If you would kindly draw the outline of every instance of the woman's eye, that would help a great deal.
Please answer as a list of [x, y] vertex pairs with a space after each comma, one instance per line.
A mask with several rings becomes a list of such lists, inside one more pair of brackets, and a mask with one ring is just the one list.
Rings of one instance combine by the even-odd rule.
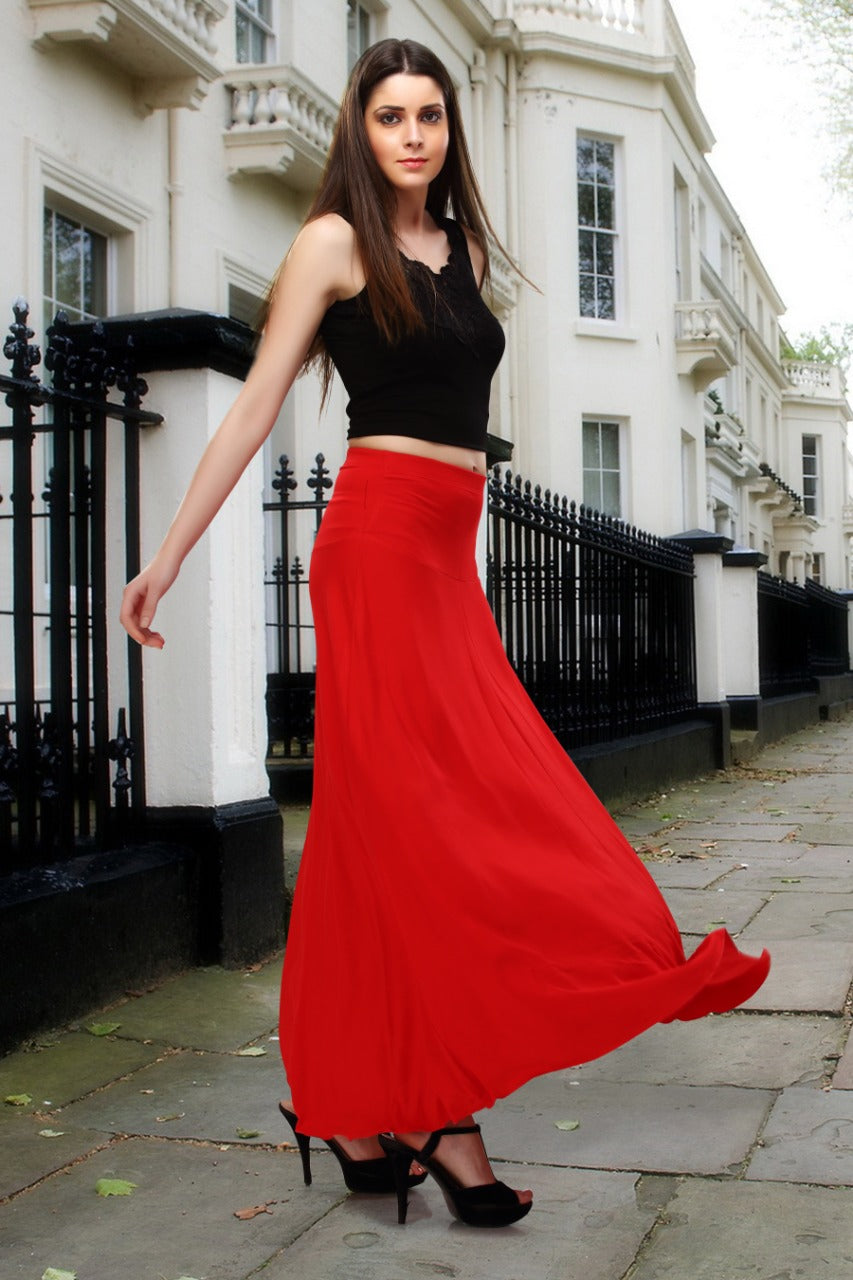
[[442, 113], [439, 111], [428, 111], [423, 114], [422, 119], [428, 123], [437, 123], [441, 121], [442, 117]]
[[381, 124], [392, 124], [398, 122], [399, 118], [395, 113], [386, 113], [379, 117]]

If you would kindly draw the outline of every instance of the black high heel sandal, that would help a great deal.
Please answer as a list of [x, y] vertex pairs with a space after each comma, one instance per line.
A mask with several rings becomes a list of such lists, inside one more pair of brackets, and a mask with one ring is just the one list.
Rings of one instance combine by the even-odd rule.
[[406, 1172], [413, 1160], [423, 1165], [435, 1179], [441, 1189], [450, 1212], [458, 1220], [471, 1226], [490, 1227], [506, 1226], [519, 1220], [531, 1210], [532, 1202], [521, 1203], [515, 1191], [501, 1181], [472, 1187], [464, 1187], [454, 1175], [432, 1156], [442, 1136], [465, 1133], [480, 1133], [480, 1125], [469, 1126], [448, 1126], [432, 1133], [420, 1152], [392, 1135], [380, 1133], [379, 1142], [392, 1161], [395, 1175], [398, 1206], [398, 1223], [405, 1225], [408, 1205]]
[[[347, 1188], [352, 1192], [376, 1194], [386, 1194], [394, 1192], [397, 1186], [395, 1171], [391, 1161], [387, 1155], [379, 1157], [357, 1160], [349, 1156], [334, 1138], [323, 1140], [336, 1157], [340, 1165]], [[280, 1102], [279, 1109], [293, 1131], [301, 1157], [305, 1186], [311, 1185], [312, 1179], [310, 1164], [310, 1138], [297, 1130], [298, 1117]], [[408, 1174], [407, 1186], [412, 1187], [421, 1184], [428, 1176], [425, 1172], [421, 1174]]]

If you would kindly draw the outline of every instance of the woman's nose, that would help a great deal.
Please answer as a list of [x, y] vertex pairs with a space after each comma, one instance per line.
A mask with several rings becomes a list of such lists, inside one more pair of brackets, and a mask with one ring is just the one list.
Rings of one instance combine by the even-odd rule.
[[406, 145], [414, 147], [419, 147], [422, 143], [422, 134], [420, 122], [415, 120], [408, 125], [407, 130]]

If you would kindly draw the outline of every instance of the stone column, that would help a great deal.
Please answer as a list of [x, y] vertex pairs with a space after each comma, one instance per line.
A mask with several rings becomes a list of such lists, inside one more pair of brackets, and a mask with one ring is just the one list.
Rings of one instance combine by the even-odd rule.
[[[264, 552], [262, 458], [257, 455], [204, 536], [187, 557], [178, 579], [159, 607], [154, 625], [166, 638], [165, 650], [145, 650], [145, 749], [150, 831], [192, 848], [198, 858], [200, 958], [237, 966], [268, 954], [284, 941], [285, 900], [281, 818], [266, 775]], [[142, 563], [156, 551], [205, 447], [237, 394], [251, 362], [250, 331], [236, 322], [199, 312], [169, 311], [109, 322], [110, 330], [130, 329], [149, 388], [146, 404], [164, 415], [164, 425], [142, 432], [141, 457]]]
[[736, 547], [725, 552], [722, 558], [723, 576], [721, 599], [723, 622], [725, 679], [727, 697], [731, 707], [733, 729], [756, 730], [760, 728], [760, 671], [759, 662], [757, 572], [768, 561], [765, 554], [749, 548]]
[[707, 530], [693, 529], [672, 539], [689, 547], [694, 553], [695, 578], [694, 587], [694, 610], [696, 645], [697, 698], [701, 711], [718, 725], [718, 763], [722, 768], [730, 764], [730, 714], [727, 700], [723, 600], [723, 554], [731, 550], [734, 541], [730, 538]]

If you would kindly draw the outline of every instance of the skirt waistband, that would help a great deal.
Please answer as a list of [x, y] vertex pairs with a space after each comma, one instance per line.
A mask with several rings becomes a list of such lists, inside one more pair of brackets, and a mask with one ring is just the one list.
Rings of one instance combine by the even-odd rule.
[[481, 493], [486, 479], [482, 473], [432, 457], [389, 449], [350, 445], [341, 469], [355, 469], [368, 471], [372, 474], [404, 479], [425, 480], [432, 478], [448, 484], [456, 484], [470, 492]]

